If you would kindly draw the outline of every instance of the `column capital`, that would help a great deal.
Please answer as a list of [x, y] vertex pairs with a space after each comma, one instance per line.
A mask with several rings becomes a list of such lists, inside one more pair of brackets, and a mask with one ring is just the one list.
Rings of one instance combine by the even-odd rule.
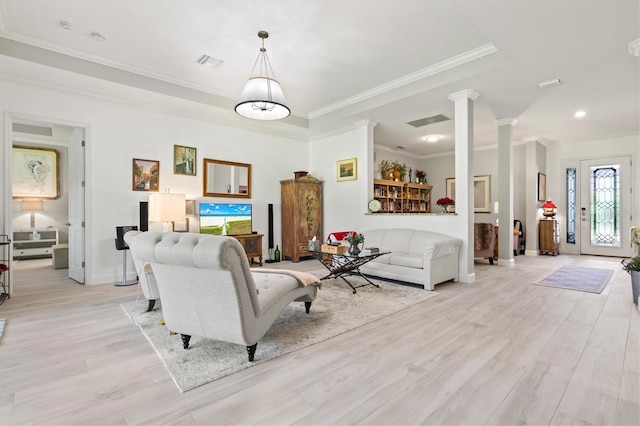
[[499, 126], [509, 125], [514, 126], [516, 125], [518, 121], [516, 119], [510, 118], [505, 118], [496, 121], [496, 125]]
[[364, 127], [366, 126], [372, 128], [376, 126], [377, 124], [377, 122], [369, 120], [370, 119], [363, 119], [365, 120], [361, 120], [354, 123], [356, 127]]
[[448, 97], [451, 101], [455, 101], [461, 99], [470, 99], [474, 101], [479, 97], [479, 93], [476, 91], [472, 89], [468, 89], [450, 94]]

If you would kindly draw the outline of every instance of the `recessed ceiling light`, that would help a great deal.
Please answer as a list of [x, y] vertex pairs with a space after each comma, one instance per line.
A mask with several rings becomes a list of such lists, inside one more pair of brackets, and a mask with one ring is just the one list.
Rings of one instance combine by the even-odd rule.
[[540, 88], [544, 88], [553, 86], [561, 84], [563, 82], [558, 78], [555, 79], [544, 81], [537, 83], [537, 86]]
[[102, 42], [106, 40], [106, 37], [101, 34], [97, 32], [91, 32], [91, 38], [92, 38], [97, 41]]
[[429, 135], [425, 137], [425, 140], [428, 142], [432, 142], [430, 143], [437, 142], [440, 138], [441, 136], [439, 135]]
[[575, 111], [574, 117], [578, 118], [582, 118], [586, 116], [586, 112], [584, 111], [577, 111], [576, 113]]

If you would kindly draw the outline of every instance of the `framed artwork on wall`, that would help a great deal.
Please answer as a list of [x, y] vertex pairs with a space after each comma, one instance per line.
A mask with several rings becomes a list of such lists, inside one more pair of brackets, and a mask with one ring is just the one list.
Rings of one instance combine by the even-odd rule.
[[159, 192], [159, 161], [153, 160], [137, 159], [133, 158], [132, 175], [132, 189], [136, 191]]
[[357, 180], [357, 158], [352, 158], [348, 159], [342, 160], [337, 161], [337, 181]]
[[546, 175], [542, 173], [538, 173], [538, 201], [546, 201], [547, 197], [546, 196]]
[[196, 156], [197, 150], [196, 148], [177, 145], [174, 145], [174, 174], [179, 174], [192, 176], [196, 176]]
[[[491, 213], [491, 208], [490, 204], [491, 200], [491, 175], [483, 175], [481, 176], [474, 176], [473, 186], [474, 204], [474, 213]], [[446, 178], [446, 196], [454, 200], [455, 200], [455, 178]], [[450, 211], [455, 212], [455, 206], [450, 207]]]
[[59, 189], [60, 185], [59, 178], [59, 154], [57, 150], [52, 149], [21, 146], [14, 146], [12, 149], [12, 196], [16, 199], [30, 198], [45, 199], [57, 199], [60, 193]]

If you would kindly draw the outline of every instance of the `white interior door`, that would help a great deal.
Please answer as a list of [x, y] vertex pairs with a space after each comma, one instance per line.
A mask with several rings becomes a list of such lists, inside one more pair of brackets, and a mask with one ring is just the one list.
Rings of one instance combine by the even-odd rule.
[[84, 170], [85, 166], [84, 143], [84, 130], [78, 128], [74, 130], [69, 141], [69, 251], [69, 278], [81, 283], [85, 283], [85, 214], [84, 207], [85, 201], [84, 183], [85, 175]]
[[591, 160], [583, 160], [580, 165], [581, 181], [580, 209], [579, 213], [581, 234], [580, 241], [581, 254], [601, 255], [626, 257], [630, 256], [629, 235], [629, 229], [631, 221], [631, 189], [630, 184], [631, 156], [623, 156]]

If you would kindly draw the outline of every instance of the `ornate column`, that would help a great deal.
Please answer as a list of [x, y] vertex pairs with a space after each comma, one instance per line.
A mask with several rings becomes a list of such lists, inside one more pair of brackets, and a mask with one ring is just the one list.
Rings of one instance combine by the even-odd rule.
[[497, 200], [499, 203], [499, 242], [498, 265], [514, 266], [513, 245], [513, 160], [512, 134], [513, 128], [517, 123], [517, 120], [510, 118], [506, 118], [497, 121], [498, 129], [498, 195]]

